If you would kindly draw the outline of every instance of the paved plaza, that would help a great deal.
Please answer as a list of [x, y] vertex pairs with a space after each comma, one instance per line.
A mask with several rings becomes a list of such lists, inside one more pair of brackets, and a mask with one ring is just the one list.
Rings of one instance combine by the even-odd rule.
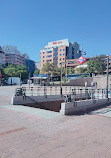
[[0, 87], [0, 158], [111, 158], [111, 144], [110, 140], [111, 136], [111, 108], [110, 106], [106, 108], [95, 111], [89, 114], [68, 116], [63, 116], [56, 112], [48, 111], [49, 110], [36, 109], [31, 107], [27, 107], [19, 105], [14, 105], [14, 106], [10, 104], [11, 96], [13, 96], [15, 90], [15, 86], [9, 87]]

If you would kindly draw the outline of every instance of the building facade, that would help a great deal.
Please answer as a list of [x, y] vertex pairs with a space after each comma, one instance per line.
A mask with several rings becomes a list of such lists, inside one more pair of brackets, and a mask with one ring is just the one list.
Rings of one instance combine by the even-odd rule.
[[35, 62], [35, 68], [40, 70], [40, 62]]
[[59, 41], [48, 42], [48, 45], [44, 47], [44, 49], [40, 51], [40, 70], [41, 70], [43, 66], [46, 62], [53, 63], [54, 67], [55, 66], [61, 67], [61, 63], [65, 62], [67, 58], [68, 59], [73, 59], [78, 58], [82, 55], [79, 52], [79, 44], [76, 42], [69, 42], [68, 39], [64, 39]]
[[5, 65], [5, 59], [6, 61], [5, 57], [5, 54], [2, 48], [1, 47], [0, 45], [0, 65]]
[[30, 76], [32, 77], [35, 70], [35, 62], [34, 61], [29, 59], [25, 59], [25, 65], [27, 66], [29, 73], [30, 71]]
[[4, 46], [3, 48], [2, 46], [3, 52], [4, 50], [6, 60], [4, 61], [8, 64], [14, 64], [21, 65], [25, 65], [25, 60], [24, 56], [19, 52], [21, 51], [18, 51], [16, 46]]

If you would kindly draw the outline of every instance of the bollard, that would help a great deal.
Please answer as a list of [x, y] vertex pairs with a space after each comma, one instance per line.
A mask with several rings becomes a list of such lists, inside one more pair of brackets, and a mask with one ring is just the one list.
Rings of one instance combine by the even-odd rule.
[[52, 95], [52, 87], [50, 87], [50, 95]]
[[33, 87], [31, 87], [32, 97], [33, 95]]
[[44, 86], [44, 98], [47, 98], [46, 86], [45, 88]]
[[57, 87], [55, 87], [55, 95], [57, 95]]
[[60, 87], [60, 94], [62, 97], [62, 87]]

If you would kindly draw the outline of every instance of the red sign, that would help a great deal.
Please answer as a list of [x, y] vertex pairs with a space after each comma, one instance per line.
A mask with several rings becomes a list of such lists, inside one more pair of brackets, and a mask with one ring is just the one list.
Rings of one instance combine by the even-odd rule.
[[57, 41], [59, 42], [53, 42], [53, 46], [55, 44], [59, 44], [63, 42], [61, 41]]
[[87, 59], [82, 56], [75, 61], [81, 64], [83, 64]]

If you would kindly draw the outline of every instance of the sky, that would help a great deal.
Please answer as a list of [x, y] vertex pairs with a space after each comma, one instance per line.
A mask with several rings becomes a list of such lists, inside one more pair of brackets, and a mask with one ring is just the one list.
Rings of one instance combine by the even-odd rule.
[[111, 0], [0, 0], [0, 45], [2, 46], [9, 45], [13, 46], [17, 46], [18, 50], [29, 55], [32, 60], [36, 61], [40, 61], [40, 50], [44, 48], [44, 46], [48, 44], [48, 42], [64, 39], [67, 39], [72, 42], [73, 41], [78, 42], [83, 49], [86, 53], [86, 57], [96, 56], [102, 54], [107, 54], [111, 55], [111, 8], [110, 10], [111, 4]]

